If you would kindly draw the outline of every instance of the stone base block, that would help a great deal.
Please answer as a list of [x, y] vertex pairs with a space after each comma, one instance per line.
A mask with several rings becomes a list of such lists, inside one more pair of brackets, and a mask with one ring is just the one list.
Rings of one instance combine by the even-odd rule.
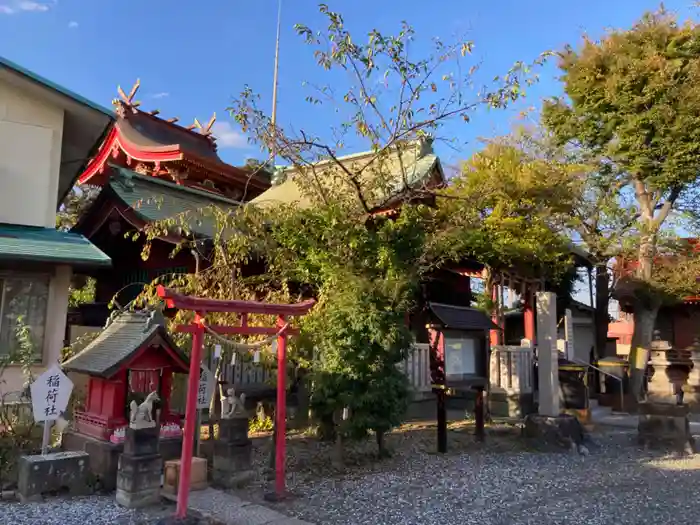
[[159, 487], [141, 490], [136, 492], [130, 492], [117, 488], [116, 493], [116, 501], [121, 505], [128, 508], [142, 508], [158, 504], [160, 501], [160, 486]]
[[90, 470], [90, 456], [85, 452], [60, 452], [42, 455], [21, 456], [18, 461], [18, 488], [17, 493], [20, 501], [31, 501], [41, 499], [42, 493], [67, 490], [74, 495], [83, 495], [89, 493], [88, 478]]
[[679, 405], [643, 402], [638, 404], [639, 410], [638, 437], [640, 443], [646, 447], [680, 452], [695, 453], [695, 443], [690, 430], [690, 426], [688, 416], [690, 408], [686, 405]]
[[127, 428], [124, 444], [123, 454], [133, 456], [147, 456], [159, 454], [159, 445], [160, 429], [157, 427], [140, 429]]
[[248, 417], [236, 417], [228, 419], [221, 419], [219, 422], [219, 432], [218, 439], [219, 441], [233, 444], [244, 444], [249, 441], [248, 437], [249, 421]]
[[489, 409], [490, 413], [493, 417], [522, 418], [535, 412], [534, 394], [511, 394], [502, 392], [493, 391], [489, 393]]
[[566, 450], [576, 450], [580, 452], [584, 452], [585, 429], [577, 418], [568, 414], [564, 414], [554, 417], [532, 414], [526, 417], [523, 432], [525, 437], [530, 440], [532, 444], [540, 448]]
[[233, 472], [247, 470], [251, 468], [252, 449], [252, 444], [250, 441], [244, 445], [232, 445], [215, 442], [214, 446], [213, 459], [212, 464], [214, 469], [223, 470]]
[[130, 508], [139, 508], [157, 503], [160, 498], [160, 492], [162, 465], [162, 457], [157, 454], [145, 456], [134, 456], [122, 454], [119, 459], [119, 467], [117, 475], [117, 502]]
[[[86, 451], [90, 456], [90, 467], [92, 474], [98, 478], [100, 487], [106, 491], [114, 491], [116, 487], [117, 474], [119, 457], [124, 450], [124, 444], [115, 444], [71, 431], [63, 433], [62, 448], [71, 451]], [[159, 453], [165, 461], [181, 457], [182, 447], [182, 438], [177, 438], [160, 439], [159, 446]]]
[[[192, 459], [190, 475], [190, 490], [202, 490], [208, 487], [207, 478], [207, 460], [203, 458], [193, 457]], [[181, 463], [179, 459], [167, 461], [165, 465], [163, 491], [170, 494], [177, 494], [180, 479]]]

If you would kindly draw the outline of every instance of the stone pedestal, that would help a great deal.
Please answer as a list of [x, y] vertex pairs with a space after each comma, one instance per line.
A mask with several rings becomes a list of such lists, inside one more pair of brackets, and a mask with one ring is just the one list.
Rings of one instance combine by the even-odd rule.
[[[117, 474], [120, 454], [124, 451], [124, 443], [116, 444], [81, 434], [74, 431], [69, 431], [63, 434], [62, 443], [62, 448], [69, 451], [86, 451], [90, 456], [90, 468], [98, 483], [99, 488], [109, 492], [116, 490]], [[182, 448], [182, 438], [161, 438], [159, 442], [159, 453], [165, 461], [180, 457]]]
[[566, 414], [552, 417], [536, 414], [531, 414], [525, 418], [525, 423], [523, 431], [525, 437], [530, 441], [533, 446], [547, 450], [569, 450], [584, 454], [588, 453], [583, 443], [586, 436], [584, 427], [576, 417]]
[[253, 477], [252, 464], [252, 443], [248, 436], [249, 421], [247, 417], [236, 417], [229, 419], [222, 419], [219, 424], [219, 436], [214, 442], [213, 450], [212, 473], [213, 481], [217, 484], [227, 488], [234, 488], [243, 485]]
[[116, 499], [119, 504], [131, 508], [138, 508], [158, 503], [160, 499], [161, 476], [163, 464], [162, 457], [159, 453], [159, 427], [140, 429], [127, 429], [126, 438], [124, 444], [124, 451], [119, 458], [119, 462], [117, 474], [117, 484]]
[[640, 443], [646, 447], [673, 450], [680, 452], [695, 453], [695, 444], [690, 429], [688, 416], [689, 412], [688, 406], [668, 403], [659, 403], [643, 402], [638, 405], [639, 414], [638, 435]]
[[90, 492], [88, 485], [88, 479], [90, 458], [86, 452], [59, 452], [43, 455], [20, 456], [18, 463], [18, 496], [21, 502], [40, 501], [43, 493], [68, 489], [71, 495], [84, 495]]

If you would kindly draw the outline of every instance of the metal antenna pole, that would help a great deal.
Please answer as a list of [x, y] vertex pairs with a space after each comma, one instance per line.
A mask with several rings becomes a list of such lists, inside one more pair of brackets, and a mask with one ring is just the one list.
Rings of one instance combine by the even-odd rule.
[[272, 100], [271, 122], [272, 130], [271, 129], [272, 137], [272, 167], [274, 170], [276, 159], [277, 148], [276, 143], [276, 132], [277, 110], [278, 71], [279, 67], [279, 51], [281, 24], [282, 0], [278, 0], [278, 15], [277, 22], [276, 41], [274, 65], [273, 87]]

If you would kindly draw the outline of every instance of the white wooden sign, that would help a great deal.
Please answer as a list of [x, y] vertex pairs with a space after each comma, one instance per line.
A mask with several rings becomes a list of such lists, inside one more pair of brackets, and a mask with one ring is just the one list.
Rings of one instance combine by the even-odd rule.
[[572, 311], [569, 309], [565, 309], [565, 321], [564, 319], [565, 330], [566, 350], [565, 350], [567, 359], [573, 360], [575, 356], [574, 351], [574, 329]]
[[214, 391], [215, 381], [214, 376], [210, 370], [203, 364], [201, 365], [197, 396], [197, 408], [202, 409], [209, 408]]
[[66, 411], [73, 388], [73, 383], [63, 372], [58, 365], [54, 365], [43, 373], [30, 385], [33, 413], [35, 421], [52, 421], [57, 420], [62, 413]]

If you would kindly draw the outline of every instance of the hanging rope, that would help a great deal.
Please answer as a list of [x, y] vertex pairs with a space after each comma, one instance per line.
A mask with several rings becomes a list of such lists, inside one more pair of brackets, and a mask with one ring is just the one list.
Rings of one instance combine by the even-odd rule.
[[284, 333], [289, 326], [289, 323], [285, 323], [279, 330], [277, 333], [263, 340], [252, 343], [239, 343], [231, 341], [223, 337], [210, 328], [204, 323], [202, 321], [202, 326], [208, 334], [215, 338], [218, 341], [235, 349], [242, 350], [255, 350], [263, 346], [271, 343], [278, 337]]

